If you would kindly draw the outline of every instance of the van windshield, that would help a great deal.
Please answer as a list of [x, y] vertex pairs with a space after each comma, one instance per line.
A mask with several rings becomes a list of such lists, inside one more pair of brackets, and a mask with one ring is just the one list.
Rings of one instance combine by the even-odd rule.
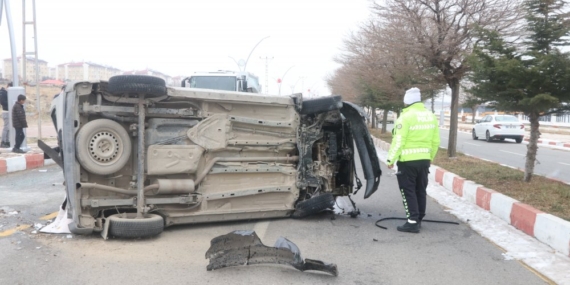
[[189, 81], [191, 88], [198, 88], [219, 90], [232, 91], [236, 91], [236, 82], [237, 80], [235, 76], [192, 76]]

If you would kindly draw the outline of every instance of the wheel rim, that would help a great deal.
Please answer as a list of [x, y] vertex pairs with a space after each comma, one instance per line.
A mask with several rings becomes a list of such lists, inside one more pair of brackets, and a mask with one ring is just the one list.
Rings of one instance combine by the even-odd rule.
[[114, 163], [120, 156], [122, 152], [122, 149], [119, 136], [113, 132], [107, 131], [99, 131], [94, 134], [90, 139], [88, 148], [91, 159], [95, 162], [100, 165], [108, 165]]

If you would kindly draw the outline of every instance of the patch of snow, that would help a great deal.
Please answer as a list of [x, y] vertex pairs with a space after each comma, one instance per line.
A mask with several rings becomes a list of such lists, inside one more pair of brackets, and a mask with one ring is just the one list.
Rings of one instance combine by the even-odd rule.
[[[452, 192], [431, 181], [427, 189], [427, 194], [433, 198], [441, 205], [447, 208], [449, 212], [468, 225], [474, 230], [506, 251], [503, 255], [506, 260], [518, 260], [523, 262], [529, 266], [552, 280], [558, 284], [570, 284], [570, 257], [564, 255], [556, 251], [549, 246], [515, 228], [491, 213], [470, 202], [465, 198], [457, 196]], [[387, 152], [377, 148], [378, 156], [382, 161], [386, 162]]]

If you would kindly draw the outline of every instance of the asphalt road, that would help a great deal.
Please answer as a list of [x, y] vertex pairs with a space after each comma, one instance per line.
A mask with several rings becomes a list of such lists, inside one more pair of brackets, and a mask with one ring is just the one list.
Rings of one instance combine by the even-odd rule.
[[[477, 140], [473, 140], [470, 133], [458, 132], [457, 145], [457, 151], [470, 155], [521, 169], [525, 168], [527, 145], [524, 143], [518, 144], [513, 140], [487, 142], [481, 139]], [[570, 151], [551, 148], [539, 145], [534, 173], [540, 175], [570, 183]], [[440, 132], [441, 142], [440, 146], [444, 148], [448, 147], [449, 130], [441, 128]], [[391, 131], [393, 125], [388, 125], [388, 130]]]
[[[473, 140], [471, 134], [458, 132], [457, 147], [457, 151], [480, 158], [487, 159], [521, 169], [525, 168], [527, 144], [518, 144], [513, 140], [507, 139], [504, 141], [497, 141], [487, 142], [484, 140]], [[534, 173], [551, 178], [553, 178], [570, 183], [570, 151], [555, 149], [539, 145]], [[447, 147], [449, 134], [448, 130], [441, 130], [441, 147]]]
[[[280, 219], [170, 227], [156, 238], [140, 240], [103, 239], [98, 235], [78, 236], [35, 234], [31, 228], [0, 238], [0, 284], [160, 284], [423, 284], [547, 284], [543, 280], [517, 261], [505, 259], [500, 248], [480, 236], [465, 224], [453, 225], [423, 223], [421, 234], [400, 233], [395, 229], [402, 221], [384, 221], [389, 230], [382, 230], [373, 224], [381, 217], [403, 216], [404, 212], [395, 176], [382, 165], [384, 173], [379, 190], [370, 198], [363, 201], [361, 192], [354, 198], [363, 214], [354, 219], [342, 214], [325, 213], [302, 220]], [[300, 272], [285, 266], [246, 266], [229, 268], [207, 272], [205, 254], [212, 238], [234, 230], [255, 230], [265, 244], [272, 245], [279, 236], [284, 236], [298, 245], [304, 257], [337, 264], [341, 274], [337, 277], [311, 272]], [[48, 172], [30, 171], [0, 176], [0, 214], [0, 233], [20, 225], [41, 222], [40, 217], [57, 210], [63, 194], [63, 187], [52, 183], [61, 183], [63, 173], [55, 166], [46, 168]], [[459, 221], [430, 198], [428, 202], [428, 219]], [[348, 204], [345, 199], [338, 203], [343, 207]], [[14, 211], [20, 211], [15, 215], [5, 214]]]

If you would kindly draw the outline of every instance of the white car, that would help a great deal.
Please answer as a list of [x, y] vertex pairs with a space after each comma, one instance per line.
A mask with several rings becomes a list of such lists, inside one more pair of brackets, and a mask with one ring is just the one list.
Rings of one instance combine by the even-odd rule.
[[517, 143], [521, 143], [525, 134], [525, 129], [524, 125], [517, 117], [510, 115], [487, 115], [481, 120], [477, 120], [477, 123], [472, 130], [472, 138], [475, 140], [483, 136], [487, 142], [497, 139], [503, 141], [506, 139], [514, 139]]

